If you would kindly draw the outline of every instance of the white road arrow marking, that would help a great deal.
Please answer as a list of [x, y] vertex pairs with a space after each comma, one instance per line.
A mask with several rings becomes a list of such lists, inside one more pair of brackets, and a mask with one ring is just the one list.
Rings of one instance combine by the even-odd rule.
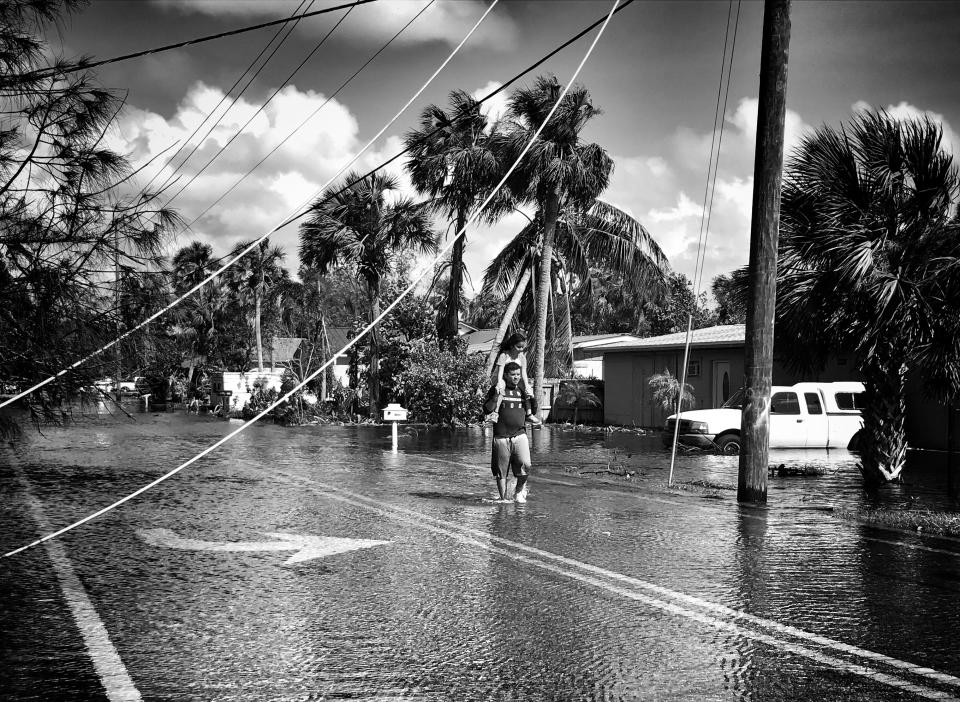
[[285, 564], [298, 563], [313, 559], [391, 543], [387, 541], [279, 533], [268, 533], [264, 535], [277, 540], [261, 542], [215, 542], [184, 538], [169, 529], [137, 529], [138, 535], [150, 545], [187, 550], [218, 551], [240, 552], [245, 551], [281, 551], [290, 550], [298, 551], [287, 560]]

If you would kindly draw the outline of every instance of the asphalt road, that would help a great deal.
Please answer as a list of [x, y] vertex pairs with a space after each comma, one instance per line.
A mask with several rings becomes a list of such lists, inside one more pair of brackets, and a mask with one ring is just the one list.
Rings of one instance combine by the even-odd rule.
[[[488, 439], [476, 431], [407, 437], [396, 454], [389, 450], [389, 429], [253, 427], [219, 451], [147, 493], [76, 530], [1, 561], [4, 700], [835, 700], [953, 699], [960, 697], [960, 658], [954, 648], [960, 624], [960, 542], [843, 523], [788, 486], [767, 509], [741, 508], [723, 491], [668, 491], [651, 469], [649, 481], [597, 483], [564, 466], [609, 454], [604, 442], [571, 441], [548, 429], [535, 438], [530, 502], [497, 504], [487, 463]], [[2, 545], [4, 553], [88, 514], [158, 477], [235, 426], [171, 415], [145, 416], [136, 425], [120, 422], [52, 430], [17, 449], [2, 449]], [[651, 453], [646, 466], [662, 466], [663, 455]], [[688, 459], [682, 470], [693, 476], [697, 459]]]

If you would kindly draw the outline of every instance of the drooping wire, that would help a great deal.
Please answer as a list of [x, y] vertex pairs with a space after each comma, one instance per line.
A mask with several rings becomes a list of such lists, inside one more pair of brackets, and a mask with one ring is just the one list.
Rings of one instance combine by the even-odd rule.
[[202, 451], [175, 468], [117, 501], [63, 528], [4, 554], [4, 558], [9, 557], [57, 537], [118, 507], [178, 473], [247, 429], [302, 389], [335, 361], [340, 356], [348, 351], [376, 325], [383, 319], [416, 287], [479, 216], [523, 160], [564, 99], [604, 33], [621, 0], [614, 0], [613, 6], [593, 41], [555, 103], [527, 144], [493, 190], [477, 208], [464, 225], [451, 239], [435, 258], [389, 305], [348, 343], [321, 366], [294, 387], [252, 418]]
[[[715, 190], [724, 123], [739, 21], [740, 0], [737, 0], [737, 10], [729, 59], [727, 64], [727, 44], [729, 39], [733, 0], [729, 0], [726, 26], [713, 128], [701, 220], [694, 277], [691, 285], [693, 296], [692, 307], [688, 315], [688, 322], [685, 339], [683, 362], [679, 375], [679, 383], [673, 433], [668, 485], [672, 486], [682, 413], [683, 397], [686, 385], [690, 348], [692, 336], [693, 309], [697, 304], [705, 261], [705, 252], [708, 236], [710, 216]], [[720, 99], [724, 83], [724, 68], [726, 68], [726, 91], [724, 95], [722, 112]], [[720, 125], [719, 139], [717, 137], [717, 123], [719, 119]], [[716, 140], [716, 154], [714, 157], [714, 144]]]
[[[64, 369], [0, 403], [0, 409], [20, 399], [80, 366], [84, 362], [102, 353], [164, 314], [211, 281], [265, 240], [285, 223], [282, 221], [250, 243], [222, 265], [179, 297], [134, 327]], [[387, 124], [332, 177], [293, 209], [294, 213], [303, 208], [333, 182], [363, 154], [409, 107], [426, 89], [459, 51], [496, 6], [499, 0], [494, 0], [460, 42], [427, 80], [402, 107]]]
[[[170, 166], [173, 162], [193, 140], [198, 133], [217, 112], [226, 100], [275, 42], [277, 42], [268, 56], [241, 89], [232, 99], [229, 105], [213, 124], [197, 142], [190, 151], [174, 169], [159, 190], [163, 190], [177, 171], [183, 167], [214, 129], [234, 107], [240, 98], [267, 65], [301, 20], [297, 20], [292, 24], [281, 26], [265, 45], [228, 90], [223, 95], [214, 108], [203, 119], [175, 152], [141, 190], [141, 194], [146, 192], [152, 184], [166, 168]], [[307, 0], [302, 0], [293, 14], [295, 15], [303, 7]], [[310, 1], [307, 10], [313, 5], [314, 0]], [[285, 32], [284, 36], [276, 41]]]
[[187, 224], [185, 228], [188, 229], [219, 203], [237, 187], [261, 165], [320, 112], [319, 111], [338, 95], [344, 88], [385, 50], [430, 7], [432, 3], [426, 5], [382, 46], [358, 69], [349, 77], [297, 126], [242, 176], [213, 202]]
[[[222, 155], [225, 151], [243, 132], [251, 123], [267, 106], [293, 78], [324, 44], [327, 40], [348, 17], [354, 8], [350, 8], [319, 41], [316, 45], [247, 120], [227, 141], [222, 147], [218, 149], [198, 171], [175, 193], [169, 199], [166, 204], [168, 206], [214, 162]], [[436, 1], [430, 0], [424, 10]]]
[[[0, 403], [0, 409], [28, 395], [78, 367], [87, 361], [99, 355], [161, 316], [208, 283], [273, 233], [291, 224], [309, 212], [310, 207], [298, 212], [299, 206], [289, 218], [253, 242], [239, 254], [228, 253], [212, 262], [211, 266], [217, 266], [229, 258], [227, 262], [202, 281], [169, 304], [135, 326], [116, 339], [92, 352], [64, 369], [16, 395]], [[481, 104], [489, 100], [569, 46], [580, 39], [592, 30], [605, 22], [605, 18], [601, 17], [494, 90], [479, 100]], [[344, 192], [371, 175], [391, 164], [410, 150], [405, 148], [392, 157], [326, 197], [324, 202]], [[614, 10], [614, 15], [632, 4], [636, 0], [628, 0]], [[358, 155], [334, 177], [339, 176], [360, 154]], [[319, 189], [320, 193], [331, 181]], [[440, 130], [439, 126], [430, 135]]]
[[[727, 63], [726, 82], [722, 108], [717, 111], [721, 117], [716, 152], [714, 159], [714, 171], [712, 181], [708, 180], [710, 184], [710, 193], [709, 204], [707, 204], [705, 195], [704, 208], [706, 212], [706, 223], [700, 222], [703, 231], [702, 244], [698, 250], [699, 273], [695, 272], [695, 295], [699, 294], [702, 287], [702, 279], [705, 265], [706, 247], [708, 238], [714, 198], [716, 191], [716, 182], [725, 124], [725, 117], [730, 88], [730, 82], [735, 51], [739, 21], [741, 0], [738, 0], [736, 17], [734, 23], [729, 59]], [[715, 132], [717, 120], [715, 116], [714, 128]]]
[[7, 76], [0, 84], [33, 80], [56, 75], [65, 75], [131, 59], [228, 37], [318, 15], [355, 7], [375, 2], [379, 0], [354, 0], [353, 2], [266, 22], [188, 40], [98, 61], [80, 61], [76, 66], [60, 67], [51, 67], [13, 76]]

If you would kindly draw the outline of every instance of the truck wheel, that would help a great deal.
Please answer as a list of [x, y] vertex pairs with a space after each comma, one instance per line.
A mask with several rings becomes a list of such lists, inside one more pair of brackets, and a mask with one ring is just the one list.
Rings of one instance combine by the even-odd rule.
[[725, 434], [717, 439], [715, 443], [719, 447], [721, 453], [727, 455], [739, 455], [741, 451], [741, 441], [739, 435], [733, 434]]

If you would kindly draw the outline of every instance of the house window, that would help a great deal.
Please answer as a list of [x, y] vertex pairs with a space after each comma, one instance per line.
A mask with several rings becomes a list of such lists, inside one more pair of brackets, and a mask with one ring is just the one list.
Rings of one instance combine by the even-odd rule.
[[699, 377], [701, 373], [701, 363], [699, 359], [695, 360], [690, 360], [688, 364], [687, 373], [687, 377]]

